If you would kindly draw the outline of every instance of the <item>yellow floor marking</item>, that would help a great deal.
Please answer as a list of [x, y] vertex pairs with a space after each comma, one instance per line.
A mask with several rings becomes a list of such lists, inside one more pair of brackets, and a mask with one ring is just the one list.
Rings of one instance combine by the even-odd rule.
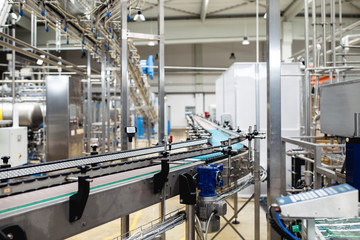
[[140, 211], [138, 211], [131, 225], [130, 230], [131, 232], [135, 227], [137, 222], [142, 211], [141, 209]]
[[[142, 211], [141, 209], [140, 211], [138, 211], [131, 225], [130, 230], [131, 232], [135, 227], [137, 222]], [[111, 240], [115, 238], [120, 236], [120, 234], [118, 233], [113, 235], [112, 235], [103, 239], [104, 240]]]

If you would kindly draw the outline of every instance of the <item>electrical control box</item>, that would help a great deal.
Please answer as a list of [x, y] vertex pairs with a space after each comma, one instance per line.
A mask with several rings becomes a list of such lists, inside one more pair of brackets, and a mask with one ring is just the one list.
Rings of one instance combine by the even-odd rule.
[[348, 184], [338, 185], [314, 190], [277, 198], [277, 201], [281, 209], [281, 214], [286, 217], [299, 218], [353, 218], [358, 216], [358, 190]]
[[[11, 167], [22, 165], [27, 163], [27, 143], [28, 145], [27, 136], [27, 127], [7, 127], [3, 128], [0, 128], [0, 157], [6, 156], [10, 156], [9, 165], [10, 163]], [[1, 161], [0, 165], [3, 163]]]

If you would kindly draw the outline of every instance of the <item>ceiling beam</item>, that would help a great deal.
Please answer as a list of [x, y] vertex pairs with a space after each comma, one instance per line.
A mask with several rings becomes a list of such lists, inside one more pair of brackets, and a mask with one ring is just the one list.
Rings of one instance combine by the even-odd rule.
[[[199, 16], [199, 14], [197, 13], [185, 10], [172, 7], [165, 5], [164, 4], [164, 8], [167, 9], [174, 11], [175, 11], [183, 13], [190, 15], [197, 16]], [[147, 2], [147, 4], [153, 7], [155, 7], [159, 5], [157, 3]], [[146, 10], [150, 10], [150, 6], [149, 8], [146, 8]], [[168, 2], [171, 0], [167, 1]]]
[[218, 13], [226, 11], [232, 9], [244, 6], [248, 4], [248, 2], [243, 2], [241, 3], [227, 7], [213, 11], [208, 13], [209, 15], [212, 14], [218, 14]]
[[202, 0], [201, 15], [201, 21], [204, 22], [205, 22], [207, 12], [209, 1], [210, 0]]
[[[304, 1], [296, 0], [288, 7], [287, 7], [283, 14], [284, 20], [285, 21], [291, 21], [300, 13], [304, 10]], [[311, 1], [313, 0], [308, 0], [309, 3], [313, 2]]]

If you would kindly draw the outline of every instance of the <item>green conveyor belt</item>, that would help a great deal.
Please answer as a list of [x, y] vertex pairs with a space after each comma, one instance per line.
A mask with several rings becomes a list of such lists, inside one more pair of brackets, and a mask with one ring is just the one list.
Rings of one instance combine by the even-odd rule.
[[[39, 204], [48, 202], [54, 200], [66, 197], [68, 197], [76, 193], [77, 192], [74, 192], [66, 194], [60, 196], [54, 197], [28, 204], [13, 208], [0, 211], [0, 215], [4, 213], [5, 213], [20, 209], [27, 207], [33, 206]], [[103, 185], [97, 186], [90, 188], [90, 190], [106, 187], [123, 182], [139, 178], [149, 175], [157, 173], [161, 171], [160, 170], [156, 171], [133, 177], [109, 183]], [[172, 167], [169, 168], [171, 169], [173, 169], [186, 165], [191, 163], [185, 163]]]
[[[212, 134], [212, 136], [210, 140], [210, 142], [212, 145], [213, 146], [219, 146], [221, 145], [221, 141], [228, 140], [229, 138], [230, 137], [220, 131], [215, 129], [206, 129], [208, 132]], [[205, 160], [216, 157], [222, 156], [224, 154], [221, 152], [216, 152], [218, 153], [214, 153], [196, 157], [190, 159], [197, 160]], [[237, 143], [232, 145], [232, 149], [235, 150], [239, 150], [243, 148], [243, 144], [239, 143]]]
[[328, 240], [335, 239], [360, 239], [360, 218], [350, 218], [348, 219], [326, 219], [316, 220], [316, 226], [324, 239]]

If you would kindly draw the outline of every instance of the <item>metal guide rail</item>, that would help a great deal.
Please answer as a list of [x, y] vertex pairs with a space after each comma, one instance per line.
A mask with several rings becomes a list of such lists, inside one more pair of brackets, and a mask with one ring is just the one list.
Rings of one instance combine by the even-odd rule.
[[212, 129], [212, 128], [220, 131], [232, 137], [241, 137], [242, 135], [241, 133], [233, 130], [227, 129], [208, 120], [198, 116], [194, 115], [193, 114], [192, 118], [198, 125], [207, 130]]
[[[22, 178], [18, 180], [13, 180], [1, 183], [0, 184], [0, 197], [8, 196], [14, 194], [32, 190], [35, 190], [56, 185], [64, 184], [73, 182], [72, 180], [68, 180], [82, 175], [81, 170], [75, 169], [77, 170], [63, 172], [28, 178]], [[91, 166], [85, 174], [91, 178], [99, 177], [111, 174], [114, 174], [137, 169], [143, 168], [160, 164], [160, 160], [164, 157], [162, 156], [153, 157], [140, 159], [123, 162], [101, 165]], [[213, 153], [214, 149], [210, 147], [206, 148], [202, 148], [178, 153], [171, 154], [168, 158], [171, 163], [180, 160], [206, 154]], [[214, 160], [216, 158], [209, 158], [208, 161]]]
[[[34, 165], [30, 165], [8, 169], [0, 170], [0, 180], [4, 180], [26, 176], [39, 174], [67, 169], [85, 165], [92, 165], [111, 161], [125, 159], [145, 155], [157, 153], [164, 151], [164, 146], [154, 147], [124, 151], [116, 153], [112, 153], [79, 158], [56, 161], [43, 164]], [[196, 140], [172, 144], [171, 148], [172, 150], [189, 147], [196, 146], [209, 143], [207, 139]], [[169, 146], [167, 146], [167, 150], [169, 150]]]
[[[161, 193], [154, 194], [153, 190], [154, 184], [154, 175], [158, 173], [160, 169], [158, 166], [154, 166], [149, 169], [141, 169], [127, 172], [125, 175], [121, 174], [116, 174], [94, 179], [90, 186], [90, 191], [85, 209], [80, 221], [69, 222], [69, 198], [73, 195], [76, 190], [76, 183], [69, 184], [69, 187], [58, 186], [33, 192], [28, 192], [3, 198], [0, 198], [0, 205], [5, 209], [0, 212], [0, 226], [4, 226], [10, 223], [20, 226], [26, 233], [28, 239], [63, 239], [74, 235], [100, 225], [115, 219], [129, 214], [157, 203], [160, 201]], [[167, 183], [164, 187], [167, 198], [173, 197], [179, 194], [178, 181], [178, 176], [185, 173], [195, 173], [198, 166], [202, 165], [202, 162], [191, 162], [178, 165], [171, 164]], [[14, 202], [12, 207], [5, 207], [10, 202]]]

